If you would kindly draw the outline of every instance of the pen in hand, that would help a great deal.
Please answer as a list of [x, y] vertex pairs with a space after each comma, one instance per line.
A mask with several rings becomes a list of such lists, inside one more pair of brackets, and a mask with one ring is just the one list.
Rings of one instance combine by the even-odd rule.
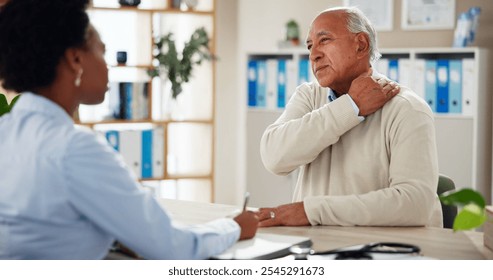
[[245, 192], [244, 198], [243, 211], [241, 212], [245, 212], [246, 210], [248, 201], [250, 196], [249, 192]]
[[233, 219], [240, 227], [240, 235], [239, 240], [243, 240], [253, 238], [255, 235], [259, 224], [258, 217], [256, 213], [251, 211], [247, 211], [247, 206], [250, 195], [247, 191], [244, 196], [244, 202], [242, 212]]

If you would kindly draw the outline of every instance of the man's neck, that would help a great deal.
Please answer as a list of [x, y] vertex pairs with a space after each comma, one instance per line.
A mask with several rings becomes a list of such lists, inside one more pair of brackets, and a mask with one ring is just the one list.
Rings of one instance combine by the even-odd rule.
[[355, 72], [353, 75], [349, 76], [347, 80], [331, 87], [330, 87], [336, 96], [339, 97], [342, 95], [346, 94], [348, 92], [351, 85], [352, 81], [361, 75], [367, 75], [364, 73], [367, 73], [371, 67], [366, 68], [359, 71]]

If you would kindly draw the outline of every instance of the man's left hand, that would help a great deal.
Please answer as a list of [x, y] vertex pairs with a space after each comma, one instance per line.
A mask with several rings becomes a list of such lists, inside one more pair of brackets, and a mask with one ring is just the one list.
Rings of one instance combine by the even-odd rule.
[[303, 202], [297, 202], [279, 206], [274, 208], [260, 208], [258, 212], [259, 222], [260, 220], [259, 227], [284, 226], [310, 226], [307, 216], [305, 212]]

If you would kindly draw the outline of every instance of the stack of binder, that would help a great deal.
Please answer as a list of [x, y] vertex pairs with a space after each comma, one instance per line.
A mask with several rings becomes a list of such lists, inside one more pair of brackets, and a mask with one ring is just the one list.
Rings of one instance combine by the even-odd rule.
[[117, 119], [134, 120], [147, 119], [149, 110], [148, 105], [148, 82], [142, 82], [139, 83], [135, 82], [114, 82], [110, 84], [109, 94], [109, 109], [113, 118]]
[[157, 127], [153, 129], [137, 130], [112, 130], [102, 131], [109, 144], [118, 152], [121, 154], [125, 162], [135, 174], [139, 178], [145, 179], [148, 178], [162, 178], [164, 174], [164, 131], [163, 127]]
[[250, 107], [270, 109], [274, 110], [284, 108], [295, 91], [297, 86], [303, 83], [315, 80], [311, 70], [308, 58], [303, 57], [297, 61], [290, 59], [279, 58], [259, 59], [249, 59], [247, 73], [248, 85], [248, 106]]
[[404, 86], [410, 87], [414, 91], [427, 102], [433, 112], [440, 113], [444, 113], [461, 114], [467, 116], [472, 116], [474, 111], [475, 101], [474, 97], [476, 90], [474, 86], [475, 76], [475, 60], [472, 58], [459, 59], [451, 57], [450, 59], [432, 59], [418, 58], [413, 61], [407, 58], [391, 59], [381, 58], [375, 65], [378, 71]]

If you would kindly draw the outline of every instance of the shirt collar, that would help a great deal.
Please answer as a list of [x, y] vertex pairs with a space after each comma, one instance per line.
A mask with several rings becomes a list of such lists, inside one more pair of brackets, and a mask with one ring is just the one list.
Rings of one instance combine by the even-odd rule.
[[21, 96], [14, 106], [13, 111], [20, 111], [24, 110], [28, 111], [35, 112], [50, 116], [64, 123], [69, 124], [73, 124], [73, 119], [67, 113], [64, 109], [54, 102], [47, 98], [43, 96], [38, 95], [31, 92], [22, 92]]
[[[328, 88], [328, 99], [330, 103], [338, 98], [335, 93], [332, 89]], [[378, 72], [377, 71], [376, 69], [372, 67], [372, 77], [380, 79], [380, 78], [384, 78], [384, 76]]]

